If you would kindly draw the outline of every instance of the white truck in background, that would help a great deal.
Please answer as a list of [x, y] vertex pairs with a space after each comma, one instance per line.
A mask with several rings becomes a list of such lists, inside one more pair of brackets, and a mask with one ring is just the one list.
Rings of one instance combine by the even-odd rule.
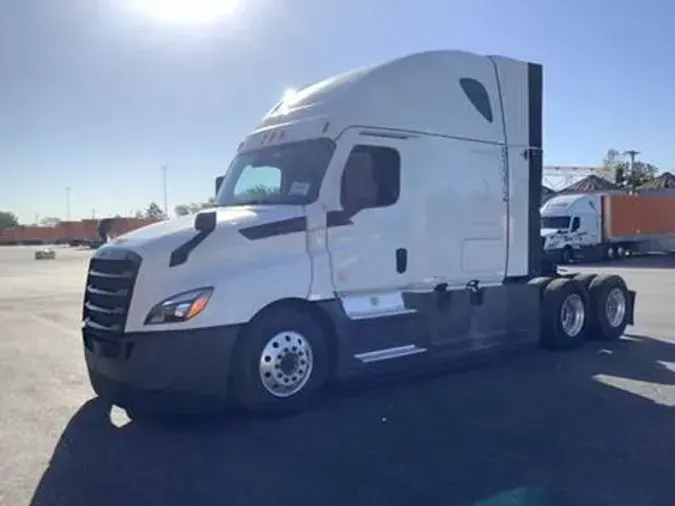
[[544, 244], [545, 256], [552, 262], [567, 264], [578, 261], [618, 260], [637, 253], [661, 252], [675, 249], [675, 197], [666, 195], [634, 194], [566, 194], [553, 197], [541, 206], [541, 233]]
[[217, 208], [151, 225], [105, 244], [94, 253], [89, 268], [83, 306], [82, 338], [91, 384], [100, 397], [125, 408], [133, 416], [149, 412], [202, 409], [233, 401], [252, 410], [272, 411], [304, 407], [327, 381], [420, 368], [534, 343], [554, 350], [580, 346], [587, 338], [618, 339], [633, 320], [635, 294], [618, 275], [560, 275], [543, 267], [539, 209], [542, 175], [542, 67], [538, 64], [459, 51], [431, 51], [352, 71], [308, 87], [274, 107], [241, 145], [225, 176], [217, 179]]

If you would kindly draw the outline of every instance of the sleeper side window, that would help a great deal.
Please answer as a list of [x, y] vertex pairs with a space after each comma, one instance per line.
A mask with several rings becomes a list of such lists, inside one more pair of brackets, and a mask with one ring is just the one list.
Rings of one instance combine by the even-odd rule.
[[580, 218], [578, 217], [574, 217], [572, 222], [571, 231], [572, 232], [577, 231], [580, 227]]
[[469, 100], [476, 109], [488, 122], [493, 123], [493, 113], [489, 95], [482, 83], [477, 80], [470, 78], [461, 78], [459, 82], [462, 89]]
[[399, 152], [392, 148], [379, 146], [357, 145], [353, 149], [349, 156], [342, 175], [340, 202], [343, 208], [353, 214], [363, 209], [391, 206], [398, 200], [400, 192], [400, 178], [401, 164]]

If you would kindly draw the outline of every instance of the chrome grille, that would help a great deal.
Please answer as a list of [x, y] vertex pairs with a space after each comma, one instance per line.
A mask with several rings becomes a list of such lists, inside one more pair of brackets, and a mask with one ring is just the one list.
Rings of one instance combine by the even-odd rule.
[[86, 334], [105, 339], [118, 339], [122, 337], [126, 323], [130, 303], [139, 267], [141, 262], [140, 257], [130, 252], [125, 252], [113, 258], [92, 258], [89, 265], [83, 305], [83, 329]]

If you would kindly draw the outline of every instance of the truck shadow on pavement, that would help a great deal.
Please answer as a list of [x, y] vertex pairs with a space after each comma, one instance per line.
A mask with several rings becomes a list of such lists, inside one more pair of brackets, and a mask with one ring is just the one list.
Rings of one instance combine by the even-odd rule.
[[[612, 344], [589, 344], [582, 350], [560, 354], [530, 351], [468, 371], [442, 374], [331, 394], [307, 412], [277, 419], [253, 419], [235, 414], [176, 430], [157, 430], [132, 421], [119, 429], [110, 423], [108, 406], [96, 400], [88, 401], [71, 419], [34, 494], [32, 506], [208, 505], [341, 506], [417, 505], [554, 506], [642, 506], [675, 504], [674, 430], [675, 378], [675, 346], [649, 337], [632, 336]], [[499, 493], [525, 487], [542, 494], [530, 501], [479, 502]]]
[[[580, 261], [577, 265], [582, 266], [590, 266], [604, 268], [609, 268], [618, 269], [622, 268], [631, 269], [675, 269], [675, 253], [666, 253], [664, 254], [659, 254], [643, 255], [625, 258], [619, 261], [609, 261], [587, 262]], [[572, 271], [574, 266], [563, 266], [563, 268], [570, 268]]]

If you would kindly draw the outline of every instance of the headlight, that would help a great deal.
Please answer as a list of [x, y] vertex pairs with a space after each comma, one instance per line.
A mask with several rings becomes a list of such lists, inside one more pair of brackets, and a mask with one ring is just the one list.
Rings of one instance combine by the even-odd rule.
[[200, 314], [207, 306], [213, 291], [212, 287], [206, 287], [178, 294], [171, 297], [156, 305], [148, 314], [145, 320], [145, 324], [156, 324], [180, 322], [184, 322], [189, 320]]

